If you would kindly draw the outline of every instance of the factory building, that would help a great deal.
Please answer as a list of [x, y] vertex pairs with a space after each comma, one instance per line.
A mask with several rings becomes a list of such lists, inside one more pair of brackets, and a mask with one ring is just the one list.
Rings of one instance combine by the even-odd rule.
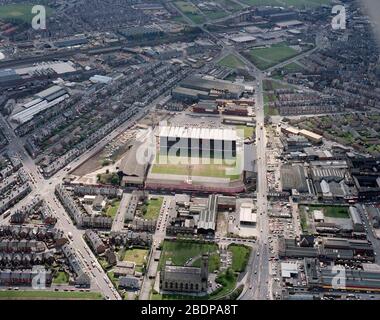
[[23, 110], [15, 114], [11, 118], [11, 120], [19, 124], [25, 123], [29, 121], [36, 115], [41, 112], [50, 108], [62, 102], [69, 97], [67, 90], [59, 86], [55, 85], [35, 95], [34, 99], [31, 101], [22, 105]]
[[363, 222], [358, 211], [356, 207], [352, 206], [349, 207], [349, 212], [353, 225], [353, 231], [356, 232], [364, 232], [365, 230]]
[[236, 84], [226, 81], [214, 79], [206, 79], [198, 75], [196, 76], [191, 76], [181, 82], [172, 92], [172, 96], [177, 99], [183, 100], [192, 99], [196, 101], [200, 99], [207, 99], [211, 100], [222, 99], [239, 99], [245, 90], [245, 87], [242, 85]]
[[237, 149], [240, 139], [237, 134], [236, 130], [230, 129], [191, 128], [183, 127], [175, 127], [163, 126], [160, 131], [159, 136], [159, 140], [160, 154], [167, 156], [191, 156], [205, 158], [218, 158], [223, 159], [236, 157]]
[[193, 112], [198, 113], [219, 114], [218, 106], [212, 101], [200, 101], [200, 102], [193, 106]]
[[210, 195], [208, 201], [207, 208], [203, 209], [200, 214], [199, 217], [197, 232], [202, 234], [206, 233], [207, 234], [214, 233], [216, 229], [216, 225], [218, 202], [218, 196], [216, 195]]

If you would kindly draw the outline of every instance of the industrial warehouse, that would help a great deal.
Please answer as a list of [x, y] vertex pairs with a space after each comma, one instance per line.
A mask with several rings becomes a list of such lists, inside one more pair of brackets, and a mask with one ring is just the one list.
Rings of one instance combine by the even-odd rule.
[[245, 86], [238, 84], [232, 83], [228, 81], [224, 81], [215, 79], [206, 79], [199, 76], [191, 76], [181, 82], [177, 87], [172, 90], [172, 94], [173, 98], [180, 100], [191, 101], [197, 101], [201, 99], [209, 100], [222, 99], [239, 99], [246, 90]]
[[36, 94], [33, 100], [21, 106], [23, 110], [15, 114], [10, 119], [20, 125], [32, 120], [34, 116], [41, 112], [54, 106], [62, 102], [69, 97], [69, 95], [66, 89], [56, 85]]

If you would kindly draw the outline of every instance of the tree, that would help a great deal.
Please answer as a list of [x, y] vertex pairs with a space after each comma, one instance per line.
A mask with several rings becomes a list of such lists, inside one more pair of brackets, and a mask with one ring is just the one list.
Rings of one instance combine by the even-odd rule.
[[118, 175], [117, 174], [113, 174], [110, 181], [112, 185], [119, 185], [120, 180], [119, 179]]

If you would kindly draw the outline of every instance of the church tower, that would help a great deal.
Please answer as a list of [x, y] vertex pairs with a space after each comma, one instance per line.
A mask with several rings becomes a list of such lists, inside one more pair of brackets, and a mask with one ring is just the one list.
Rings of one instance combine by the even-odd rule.
[[208, 270], [209, 256], [208, 254], [204, 254], [202, 255], [201, 272], [201, 280], [207, 282], [208, 280]]

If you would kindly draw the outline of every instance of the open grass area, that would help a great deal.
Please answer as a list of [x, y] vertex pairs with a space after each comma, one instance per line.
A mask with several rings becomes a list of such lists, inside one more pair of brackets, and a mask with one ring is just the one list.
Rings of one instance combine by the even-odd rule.
[[106, 212], [106, 215], [109, 217], [113, 218], [115, 217], [120, 205], [120, 200], [116, 200], [111, 203], [111, 204], [108, 208]]
[[286, 65], [283, 69], [285, 73], [291, 73], [300, 72], [304, 70], [304, 68], [300, 65], [294, 62], [291, 63]]
[[225, 9], [229, 11], [235, 12], [241, 10], [243, 7], [238, 3], [231, 0], [217, 0], [213, 1], [221, 5]]
[[205, 244], [196, 242], [182, 241], [164, 241], [163, 245], [162, 250], [161, 258], [159, 264], [159, 269], [162, 270], [167, 262], [165, 261], [171, 260], [172, 264], [178, 266], [183, 266], [189, 261], [190, 257], [193, 261], [192, 266], [199, 267], [201, 262], [200, 257], [205, 253], [210, 253], [209, 262], [209, 271], [212, 272], [219, 269], [220, 263], [220, 257], [217, 252], [218, 248], [216, 244], [211, 244], [207, 243]]
[[232, 254], [232, 268], [234, 272], [244, 272], [245, 269], [247, 265], [251, 251], [251, 248], [247, 246], [243, 245], [231, 244], [228, 248], [228, 249]]
[[240, 68], [244, 67], [244, 62], [239, 59], [239, 58], [232, 54], [230, 54], [226, 56], [218, 62], [218, 65], [227, 67], [233, 69]]
[[238, 129], [243, 130], [244, 130], [244, 136], [245, 140], [247, 138], [252, 138], [253, 134], [254, 134], [255, 128], [254, 126], [248, 126], [240, 125], [235, 127]]
[[181, 16], [176, 16], [172, 18], [173, 21], [184, 24], [188, 24], [188, 22]]
[[99, 293], [93, 292], [76, 292], [54, 291], [44, 291], [37, 290], [33, 291], [0, 291], [0, 299], [22, 299], [26, 300], [30, 299], [49, 300], [65, 299], [69, 300], [73, 299], [74, 300], [100, 300], [104, 297]]
[[180, 11], [194, 22], [194, 23], [199, 24], [205, 22], [205, 19], [201, 12], [194, 4], [184, 1], [175, 1], [174, 4]]
[[274, 116], [279, 115], [279, 112], [277, 108], [273, 106], [270, 106], [270, 103], [274, 101], [275, 101], [275, 97], [273, 94], [265, 93], [264, 94], [263, 98], [264, 102], [264, 114], [267, 116]]
[[219, 10], [215, 11], [203, 11], [203, 13], [208, 19], [213, 20], [220, 19], [225, 17], [229, 14], [228, 13], [222, 10]]
[[144, 214], [144, 219], [150, 220], [154, 220], [158, 218], [159, 214], [163, 201], [163, 197], [160, 197], [156, 199], [152, 199], [148, 200], [148, 205], [147, 203], [146, 211]]
[[279, 115], [279, 112], [277, 108], [272, 107], [267, 104], [265, 104], [264, 107], [264, 114], [267, 116], [275, 116]]
[[[30, 4], [24, 3], [26, 4], [14, 4], [4, 5], [0, 6], [0, 19], [12, 22], [14, 21], [16, 22], [31, 23], [33, 18], [36, 14], [32, 14], [32, 9], [35, 4]], [[46, 11], [47, 18], [51, 15], [53, 10], [45, 5]]]
[[183, 13], [188, 14], [186, 13], [191, 13], [196, 14], [194, 13], [199, 13], [199, 9], [194, 5], [186, 1], [176, 1], [175, 4]]
[[310, 233], [310, 229], [308, 223], [308, 216], [307, 212], [306, 212], [304, 207], [300, 207], [300, 220], [301, 228], [303, 233], [308, 234]]
[[181, 175], [186, 176], [192, 175], [190, 176], [212, 177], [217, 178], [228, 178], [231, 180], [239, 180], [242, 175], [237, 173], [241, 162], [239, 156], [235, 159], [228, 160], [205, 158], [199, 158], [193, 157], [189, 158], [185, 157], [177, 157], [159, 156], [155, 164], [153, 164], [151, 172], [154, 174]]
[[149, 250], [145, 249], [133, 248], [135, 249], [130, 249], [125, 251], [123, 259], [124, 261], [128, 261], [133, 262], [137, 265], [140, 266], [144, 264], [147, 260], [148, 254], [149, 254]]
[[115, 287], [118, 288], [119, 284], [119, 278], [115, 276], [114, 272], [111, 270], [112, 271], [108, 271], [107, 274], [110, 280]]
[[263, 80], [263, 87], [264, 91], [272, 91], [277, 89], [290, 88], [294, 88], [292, 85], [281, 82], [265, 79], [267, 80]]
[[53, 284], [58, 285], [66, 284], [69, 283], [69, 276], [66, 272], [60, 271], [61, 272], [57, 272], [57, 273], [53, 279]]
[[331, 206], [315, 205], [311, 204], [313, 205], [309, 205], [309, 211], [311, 212], [315, 210], [319, 210], [323, 211], [323, 212], [326, 217], [337, 218], [349, 218], [349, 211], [347, 206]]
[[102, 184], [108, 184], [115, 185], [115, 186], [120, 184], [120, 179], [117, 173], [101, 173], [103, 174], [98, 174], [97, 177], [98, 182]]
[[218, 275], [217, 279], [216, 277], [216, 282], [222, 285], [222, 288], [211, 295], [210, 296], [211, 299], [218, 299], [230, 293], [235, 289], [237, 280], [237, 275], [230, 269], [229, 269], [224, 272]]
[[276, 44], [269, 47], [257, 48], [252, 49], [245, 53], [248, 59], [260, 69], [264, 70], [293, 57], [299, 54], [299, 52], [291, 47], [284, 43], [279, 43], [281, 44]]

